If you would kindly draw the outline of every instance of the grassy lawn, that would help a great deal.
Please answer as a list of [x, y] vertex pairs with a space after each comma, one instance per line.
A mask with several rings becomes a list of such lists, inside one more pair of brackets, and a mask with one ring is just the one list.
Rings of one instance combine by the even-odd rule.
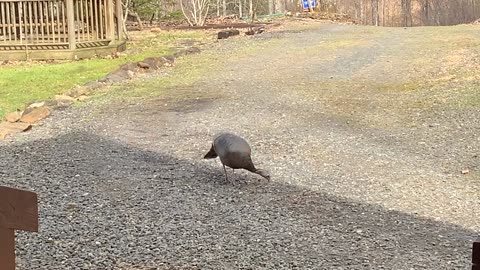
[[64, 93], [73, 86], [82, 84], [92, 80], [98, 79], [112, 71], [122, 64], [131, 61], [138, 61], [150, 56], [155, 56], [168, 54], [173, 52], [173, 47], [185, 41], [192, 40], [204, 40], [209, 38], [208, 32], [198, 31], [172, 31], [157, 33], [145, 32], [131, 32], [131, 39], [127, 44], [127, 49], [136, 50], [138, 53], [114, 59], [105, 59], [97, 58], [78, 61], [68, 61], [50, 64], [45, 64], [33, 62], [27, 62], [12, 66], [6, 66], [0, 67], [0, 119], [2, 119], [6, 113], [19, 109], [23, 109], [26, 103], [52, 98], [56, 94]]

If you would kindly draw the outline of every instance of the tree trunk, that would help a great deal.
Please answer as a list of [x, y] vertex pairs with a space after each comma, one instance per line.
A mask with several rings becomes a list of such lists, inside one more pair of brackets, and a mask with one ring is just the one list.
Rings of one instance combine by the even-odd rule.
[[223, 13], [222, 14], [224, 17], [227, 16], [227, 7], [226, 0], [222, 0]]
[[268, 0], [268, 14], [271, 15], [274, 13], [274, 3], [273, 1], [275, 0]]
[[125, 36], [126, 40], [129, 40], [130, 38], [127, 30], [126, 23], [129, 10], [129, 0], [126, 0], [125, 4], [123, 4], [124, 9], [125, 7], [125, 12], [123, 17], [122, 26], [123, 32]]
[[182, 12], [183, 13], [185, 18], [186, 18], [188, 23], [190, 26], [194, 26], [194, 25], [191, 20], [190, 20], [188, 15], [183, 5], [183, 0], [180, 0], [180, 5]]
[[220, 0], [217, 0], [216, 3], [216, 9], [217, 17], [220, 17]]
[[378, 8], [379, 4], [378, 1], [380, 0], [371, 0], [372, 12], [372, 24], [376, 26], [380, 25], [379, 24], [379, 18]]
[[411, 0], [406, 0], [407, 14], [407, 26], [410, 26], [410, 28], [413, 24], [412, 15]]
[[423, 24], [428, 25], [429, 23], [429, 0], [425, 0], [424, 13], [424, 17], [425, 23]]
[[252, 18], [253, 18], [253, 0], [249, 0], [249, 17]]
[[243, 10], [242, 1], [244, 0], [239, 0], [239, 18], [242, 18], [243, 16]]
[[129, 10], [127, 14], [127, 16], [133, 17], [137, 21], [139, 28], [139, 30], [143, 30], [143, 24], [141, 19], [139, 15], [135, 12]]
[[386, 0], [382, 0], [382, 25], [385, 26], [386, 17], [385, 13], [385, 9], [386, 3], [385, 5]]
[[258, 4], [260, 0], [255, 0], [255, 2], [252, 1], [254, 0], [251, 0], [252, 6], [252, 12], [251, 19], [251, 23], [255, 23], [254, 22], [256, 19], [257, 14], [257, 10]]
[[273, 13], [283, 13], [285, 10], [285, 3], [284, 1], [286, 0], [276, 0], [275, 5], [275, 12]]
[[365, 23], [364, 18], [365, 18], [364, 15], [364, 5], [363, 1], [365, 0], [360, 0], [360, 19], [362, 23]]

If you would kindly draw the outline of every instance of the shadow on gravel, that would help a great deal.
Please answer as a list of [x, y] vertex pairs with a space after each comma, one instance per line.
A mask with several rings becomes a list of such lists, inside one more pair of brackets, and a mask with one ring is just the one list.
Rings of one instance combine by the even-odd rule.
[[109, 269], [117, 269], [124, 263], [135, 265], [169, 265], [207, 269], [276, 269], [287, 268], [316, 269], [451, 269], [467, 269], [469, 264], [470, 244], [476, 233], [459, 227], [388, 210], [381, 207], [347, 201], [340, 198], [276, 182], [258, 182], [255, 175], [240, 174], [249, 179], [247, 184], [234, 186], [223, 183], [223, 174], [220, 165], [201, 161], [194, 164], [163, 155], [161, 148], [156, 152], [146, 152], [108, 139], [84, 132], [75, 132], [63, 136], [21, 145], [3, 146], [0, 150], [0, 184], [38, 191], [40, 203], [40, 234], [20, 233], [18, 239], [19, 269]]

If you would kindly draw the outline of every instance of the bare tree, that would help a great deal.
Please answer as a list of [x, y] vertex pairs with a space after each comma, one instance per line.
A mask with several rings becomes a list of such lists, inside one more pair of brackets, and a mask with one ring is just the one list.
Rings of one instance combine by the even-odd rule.
[[239, 18], [242, 18], [243, 16], [243, 9], [242, 0], [239, 0], [239, 4], [238, 8], [239, 14]]
[[365, 15], [364, 8], [365, 4], [364, 4], [363, 0], [360, 0], [360, 19], [362, 23], [365, 23]]
[[271, 15], [274, 13], [274, 0], [268, 0], [268, 14]]
[[135, 5], [134, 1], [127, 0], [122, 4], [124, 12], [123, 25], [124, 30], [123, 30], [125, 35], [128, 40], [128, 35], [126, 27], [126, 22], [129, 18], [133, 18], [137, 21], [139, 29], [139, 30], [143, 30], [143, 24], [142, 20], [137, 12], [134, 11]]
[[253, 0], [249, 0], [249, 17], [252, 18], [252, 23], [253, 21], [253, 14], [254, 16], [253, 12], [254, 14], [253, 9]]
[[122, 24], [123, 33], [124, 33], [126, 39], [129, 40], [130, 38], [127, 30], [126, 23], [127, 19], [127, 15], [129, 11], [129, 0], [126, 0], [125, 3], [122, 4], [124, 9], [124, 14]]
[[193, 26], [203, 26], [205, 22], [209, 9], [209, 0], [180, 0], [180, 4], [182, 12], [190, 25]]
[[275, 3], [275, 13], [283, 13], [285, 10], [285, 1], [283, 0], [276, 0]]
[[372, 24], [376, 26], [380, 25], [379, 24], [379, 13], [378, 9], [379, 5], [379, 0], [371, 0], [372, 14]]

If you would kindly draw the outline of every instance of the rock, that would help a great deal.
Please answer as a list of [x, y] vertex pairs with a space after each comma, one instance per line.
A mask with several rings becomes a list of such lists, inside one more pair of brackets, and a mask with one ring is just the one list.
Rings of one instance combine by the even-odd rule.
[[39, 121], [47, 117], [51, 114], [51, 109], [45, 106], [41, 106], [43, 107], [39, 107], [35, 108], [29, 112], [27, 113], [24, 112], [20, 120], [22, 122], [31, 124]]
[[[106, 82], [115, 83], [120, 82], [124, 80], [128, 77], [128, 76], [129, 75], [123, 76], [117, 73], [112, 73], [114, 74], [108, 74], [105, 78]], [[125, 73], [126, 75], [126, 70]]]
[[90, 93], [91, 92], [93, 88], [92, 88], [85, 86], [77, 86], [68, 91], [65, 95], [67, 95], [71, 97], [75, 98], [82, 95], [86, 95]]
[[67, 209], [74, 209], [78, 207], [78, 205], [77, 204], [73, 202], [69, 202], [68, 204], [67, 202]]
[[26, 105], [25, 109], [22, 114], [23, 115], [27, 114], [33, 110], [34, 109], [40, 107], [45, 106], [45, 101], [40, 101], [42, 102], [33, 102]]
[[199, 53], [202, 51], [197, 47], [192, 47], [188, 48], [185, 50], [187, 54], [194, 54]]
[[265, 29], [262, 25], [261, 27], [255, 27], [251, 28], [246, 32], [244, 33], [247, 35], [253, 35], [262, 33], [266, 30]]
[[45, 104], [45, 102], [43, 101], [39, 102], [35, 102], [31, 103], [27, 106], [28, 109], [32, 109], [44, 106]]
[[229, 37], [230, 35], [228, 31], [221, 31], [217, 33], [217, 39], [225, 39]]
[[236, 29], [230, 29], [226, 30], [223, 30], [217, 33], [217, 39], [225, 39], [231, 36], [239, 35], [240, 33], [240, 31]]
[[10, 113], [9, 113], [5, 116], [5, 120], [8, 122], [12, 123], [17, 122], [19, 121], [22, 115], [22, 112], [20, 111], [15, 111]]
[[[54, 108], [58, 106], [58, 104], [57, 100], [53, 99], [48, 99], [50, 100], [45, 100], [45, 105], [43, 105], [50, 108]], [[25, 112], [22, 114], [26, 114]]]
[[84, 95], [80, 96], [77, 98], [77, 100], [82, 102], [87, 100], [89, 97]]
[[55, 95], [55, 101], [58, 103], [54, 106], [51, 107], [67, 107], [74, 103], [75, 100], [76, 99], [67, 95]]
[[105, 78], [107, 82], [115, 83], [120, 82], [124, 80], [133, 78], [135, 74], [133, 71], [126, 68], [123, 69], [121, 68], [118, 69], [108, 74]]
[[163, 56], [162, 59], [164, 60], [164, 64], [162, 65], [169, 67], [170, 67], [174, 66], [175, 56], [171, 55], [165, 55], [167, 56]]
[[158, 33], [162, 31], [160, 28], [156, 27], [153, 28], [152, 27], [150, 31], [154, 33]]
[[128, 62], [124, 64], [119, 67], [119, 69], [126, 70], [130, 70], [134, 72], [138, 70], [138, 66], [137, 63], [129, 62]]
[[141, 61], [137, 63], [137, 66], [143, 69], [149, 69], [150, 67], [150, 65], [142, 61]]
[[143, 62], [149, 65], [151, 69], [157, 69], [163, 66], [165, 62], [165, 60], [161, 57], [147, 57], [149, 58], [145, 58]]
[[98, 89], [104, 86], [104, 84], [98, 81], [91, 81], [86, 83], [85, 82], [84, 87], [90, 88], [88, 89], [94, 90]]
[[131, 79], [135, 77], [135, 72], [131, 70], [127, 70], [127, 74], [129, 79]]
[[470, 170], [469, 172], [469, 169], [464, 169], [460, 172], [463, 174], [469, 174]]
[[174, 54], [174, 57], [178, 57], [190, 54], [194, 54], [199, 53], [202, 51], [199, 48], [195, 47], [192, 47], [182, 50], [179, 51]]
[[66, 95], [56, 95], [54, 96], [55, 100], [60, 101], [72, 101], [72, 103], [75, 99], [73, 97]]
[[3, 122], [1, 123], [0, 124], [0, 139], [4, 139], [8, 136], [14, 134], [26, 131], [30, 129], [31, 128], [31, 124], [19, 122], [13, 123], [7, 122]]

